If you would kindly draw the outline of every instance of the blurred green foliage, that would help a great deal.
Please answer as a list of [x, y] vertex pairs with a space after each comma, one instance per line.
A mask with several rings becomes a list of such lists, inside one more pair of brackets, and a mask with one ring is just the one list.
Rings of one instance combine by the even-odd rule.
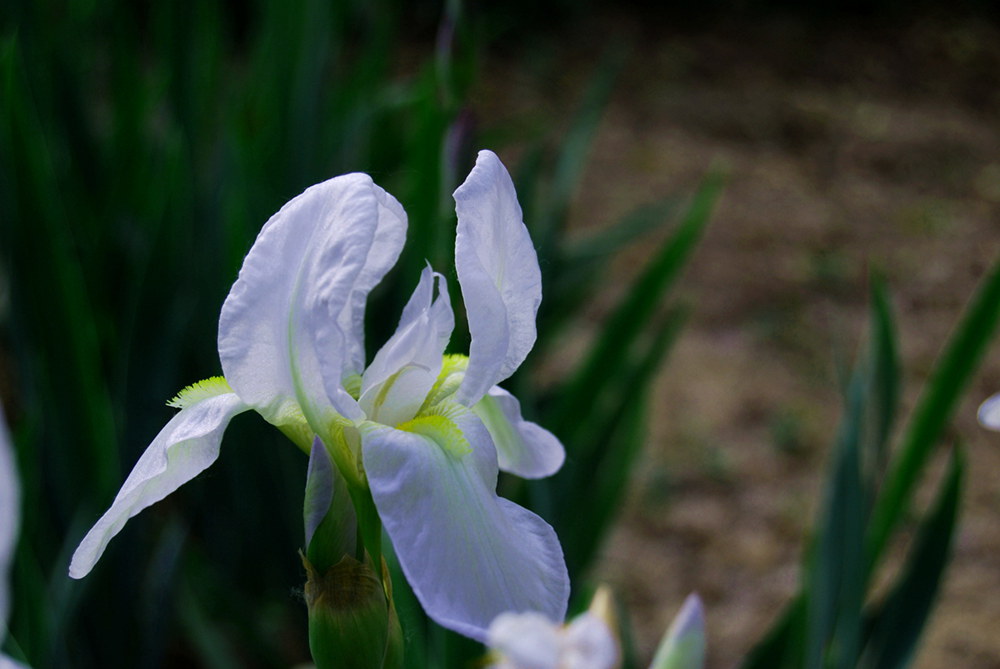
[[[411, 219], [406, 254], [371, 298], [368, 329], [371, 350], [391, 332], [403, 302], [425, 260], [452, 277], [453, 190], [471, 167], [477, 146], [475, 118], [463, 103], [489, 29], [454, 2], [403, 7], [387, 2], [294, 2], [244, 5], [210, 0], [202, 3], [12, 2], [0, 14], [0, 280], [9, 301], [2, 315], [2, 391], [13, 428], [24, 481], [24, 523], [14, 575], [15, 612], [7, 648], [39, 667], [284, 666], [308, 659], [302, 569], [294, 551], [302, 544], [301, 507], [306, 458], [253, 417], [236, 419], [227, 434], [218, 466], [153, 508], [115, 539], [96, 570], [81, 582], [69, 581], [65, 570], [74, 545], [111, 500], [139, 454], [172, 413], [163, 403], [186, 384], [219, 372], [215, 341], [218, 310], [253, 239], [267, 217], [306, 186], [341, 172], [364, 171], [401, 200]], [[658, 307], [697, 240], [718, 190], [717, 179], [707, 185], [612, 320], [621, 348], [603, 336], [578, 372], [546, 396], [531, 394], [531, 363], [513, 380], [528, 415], [555, 429], [566, 442], [570, 460], [565, 477], [533, 487], [505, 480], [507, 493], [529, 501], [560, 528], [575, 575], [583, 574], [611, 520], [639, 445], [649, 380], [677, 331], [679, 315]], [[543, 353], [565, 331], [607, 260], [624, 244], [662, 225], [677, 209], [670, 200], [637, 212], [602, 237], [568, 244], [565, 233], [567, 210], [622, 58], [613, 51], [583, 101], [571, 130], [559, 145], [530, 148], [518, 179], [526, 219], [539, 246], [547, 285], [538, 346]], [[455, 666], [482, 649], [427, 622], [398, 574], [395, 580], [411, 666]], [[603, 472], [599, 496], [581, 487], [597, 471]], [[465, 351], [468, 333], [456, 332], [452, 348]]]
[[1000, 321], [1000, 261], [981, 284], [944, 349], [914, 411], [903, 428], [897, 449], [889, 448], [896, 430], [900, 380], [897, 338], [886, 288], [877, 280], [872, 295], [871, 327], [866, 354], [858, 361], [845, 389], [845, 406], [828, 471], [824, 500], [805, 559], [799, 592], [762, 641], [749, 654], [742, 669], [850, 668], [895, 669], [910, 665], [943, 580], [956, 530], [966, 462], [961, 444], [952, 444], [947, 468], [930, 509], [919, 520], [901, 568], [886, 591], [877, 597], [871, 592], [891, 540], [899, 534], [905, 518], [912, 512], [915, 491], [947, 426]]

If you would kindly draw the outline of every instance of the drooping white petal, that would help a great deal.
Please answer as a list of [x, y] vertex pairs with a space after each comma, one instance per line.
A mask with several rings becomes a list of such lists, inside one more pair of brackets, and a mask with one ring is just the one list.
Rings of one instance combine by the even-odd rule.
[[569, 592], [569, 581], [561, 548], [553, 529], [537, 515], [495, 494], [498, 471], [495, 449], [484, 426], [474, 413], [452, 402], [442, 415], [421, 416], [397, 429], [367, 423], [362, 426], [363, 461], [374, 501], [409, 582], [428, 615], [441, 625], [484, 642], [489, 623], [502, 612], [535, 610], [555, 621], [564, 619]]
[[81, 578], [89, 572], [103, 553], [108, 543], [122, 528], [128, 519], [168, 495], [203, 471], [217, 459], [222, 435], [232, 417], [251, 408], [234, 393], [227, 393], [205, 399], [183, 409], [168, 422], [139, 459], [110, 507], [83, 539], [72, 558], [69, 573], [72, 578]]
[[695, 593], [688, 596], [661, 642], [649, 669], [703, 669], [706, 647], [704, 610], [700, 599]]
[[[415, 415], [435, 381], [442, 366], [442, 356], [454, 327], [454, 318], [444, 278], [427, 267], [423, 272], [417, 287], [405, 307], [396, 331], [378, 352], [363, 376], [359, 403], [369, 420], [391, 425], [407, 421]], [[438, 297], [432, 300], [435, 279], [438, 287]]]
[[983, 427], [994, 430], [1000, 430], [1000, 394], [995, 394], [990, 397], [981, 404], [978, 410], [978, 420]]
[[468, 370], [455, 398], [467, 407], [475, 404], [491, 387], [509, 377], [523, 361], [533, 346], [536, 338], [535, 318], [541, 299], [541, 276], [536, 253], [524, 223], [511, 178], [495, 154], [484, 150], [479, 153], [476, 165], [466, 180], [454, 193], [458, 222], [456, 242], [456, 267], [468, 316], [471, 339]]
[[493, 669], [558, 669], [562, 642], [562, 631], [558, 625], [537, 612], [530, 611], [522, 613], [505, 612], [497, 617], [489, 626], [487, 642], [488, 647], [499, 655], [500, 662], [493, 665]]
[[269, 421], [280, 426], [301, 409], [312, 422], [324, 419], [319, 415], [330, 409], [350, 418], [361, 417], [355, 401], [342, 387], [343, 376], [359, 371], [364, 357], [361, 338], [365, 297], [397, 258], [405, 237], [405, 219], [400, 205], [363, 174], [349, 174], [315, 185], [286, 204], [265, 225], [251, 249], [221, 311], [219, 331], [219, 353], [226, 378], [238, 394]]
[[558, 438], [546, 429], [522, 418], [518, 400], [504, 389], [494, 386], [472, 409], [480, 418], [489, 431], [497, 450], [500, 469], [527, 479], [541, 478], [550, 476], [560, 469], [565, 459], [565, 450]]
[[20, 520], [20, 484], [12, 445], [1, 405], [0, 405], [0, 645], [3, 642], [11, 604], [10, 585], [10, 569], [13, 561]]

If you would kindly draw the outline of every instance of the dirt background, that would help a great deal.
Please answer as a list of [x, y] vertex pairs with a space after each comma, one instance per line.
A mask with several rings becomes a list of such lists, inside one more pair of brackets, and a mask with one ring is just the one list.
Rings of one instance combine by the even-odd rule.
[[[867, 273], [874, 268], [887, 276], [894, 298], [904, 371], [904, 417], [973, 289], [1000, 251], [1000, 29], [978, 18], [928, 17], [888, 22], [768, 18], [681, 26], [663, 17], [604, 15], [554, 34], [510, 44], [487, 62], [488, 73], [473, 102], [487, 125], [528, 128], [565, 124], [610, 43], [630, 44], [630, 55], [600, 130], [571, 217], [575, 233], [584, 234], [668, 193], [691, 192], [711, 165], [726, 169], [729, 182], [709, 230], [684, 278], [679, 292], [696, 306], [693, 317], [659, 378], [647, 449], [596, 578], [613, 585], [630, 610], [641, 654], [646, 658], [688, 592], [698, 590], [708, 607], [709, 667], [732, 667], [759, 638], [796, 588], [801, 551], [821, 493], [820, 483], [840, 411], [837, 368], [852, 361], [867, 319]], [[961, 408], [954, 432], [968, 442], [970, 466], [962, 523], [944, 592], [918, 653], [917, 667], [1000, 668], [1000, 596], [1000, 435], [980, 430], [974, 419], [977, 403], [1000, 387], [1000, 346], [994, 347]], [[623, 287], [617, 280], [598, 297], [580, 330], [581, 341], [591, 335]], [[624, 279], [647, 255], [638, 247], [617, 262], [614, 276]], [[516, 146], [504, 158], [517, 163]]]

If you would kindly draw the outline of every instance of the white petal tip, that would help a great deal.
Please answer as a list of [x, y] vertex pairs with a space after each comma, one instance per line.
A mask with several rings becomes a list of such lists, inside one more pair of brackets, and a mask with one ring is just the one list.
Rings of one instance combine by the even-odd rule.
[[985, 400], [980, 406], [978, 410], [977, 417], [979, 422], [983, 427], [993, 430], [1000, 431], [1000, 392]]

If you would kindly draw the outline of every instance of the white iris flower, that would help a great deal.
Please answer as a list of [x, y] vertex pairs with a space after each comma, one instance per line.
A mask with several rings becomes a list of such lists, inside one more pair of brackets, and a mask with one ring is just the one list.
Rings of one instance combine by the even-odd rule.
[[[611, 613], [609, 597], [599, 592], [589, 609], [563, 626], [538, 612], [503, 613], [494, 620], [488, 630], [488, 644], [491, 650], [491, 662], [487, 669], [618, 669], [623, 661], [610, 617]], [[705, 654], [705, 627], [703, 606], [698, 596], [694, 594], [688, 596], [660, 643], [649, 669], [703, 669]]]
[[221, 310], [218, 345], [224, 375], [187, 388], [171, 403], [181, 409], [144, 452], [110, 508], [87, 535], [72, 558], [70, 576], [84, 577], [129, 518], [177, 489], [217, 460], [222, 433], [233, 416], [253, 408], [308, 453], [316, 436], [322, 441], [358, 504], [369, 493], [410, 584], [429, 615], [444, 626], [483, 641], [489, 622], [502, 611], [538, 610], [557, 620], [564, 615], [570, 587], [561, 548], [553, 529], [538, 516], [496, 495], [498, 468], [531, 479], [557, 472], [564, 459], [564, 448], [551, 433], [521, 417], [518, 401], [497, 385], [516, 371], [536, 341], [535, 317], [541, 298], [540, 271], [509, 174], [494, 153], [482, 151], [472, 172], [454, 194], [457, 212], [456, 265], [472, 337], [469, 356], [443, 355], [455, 322], [444, 276], [425, 268], [395, 331], [366, 368], [363, 330], [366, 296], [396, 262], [404, 243], [407, 224], [403, 207], [363, 173], [340, 176], [314, 186], [286, 204], [261, 230]]

